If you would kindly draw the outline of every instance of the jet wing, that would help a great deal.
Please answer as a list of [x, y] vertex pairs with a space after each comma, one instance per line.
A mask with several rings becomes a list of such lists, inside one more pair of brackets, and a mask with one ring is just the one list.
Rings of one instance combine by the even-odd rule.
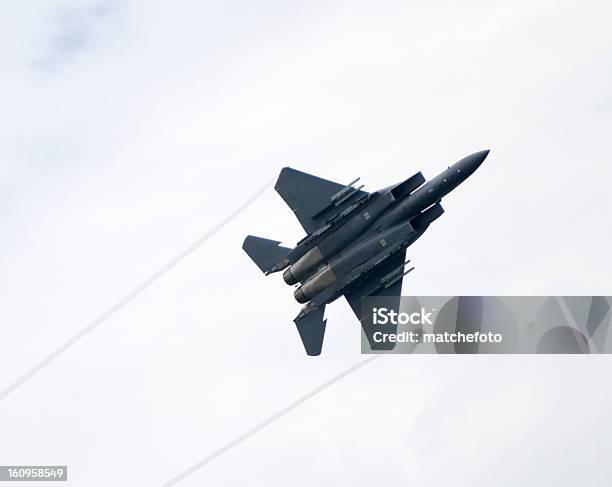
[[367, 297], [388, 297], [385, 307], [399, 311], [401, 292], [403, 279], [401, 278], [385, 288], [386, 287], [380, 285], [381, 279], [400, 266], [405, 262], [406, 251], [405, 249], [380, 265], [378, 269], [355, 288], [345, 294], [346, 299], [362, 325], [363, 330], [370, 344], [372, 350], [390, 350], [394, 348], [394, 343], [375, 343], [372, 336], [374, 331], [380, 331], [384, 333], [396, 333], [397, 329], [397, 325], [392, 324], [382, 325], [378, 325], [373, 329], [365, 325], [366, 317], [371, 316], [374, 311], [370, 308], [366, 307], [362, 300]]
[[309, 234], [321, 227], [329, 217], [341, 211], [360, 197], [369, 194], [359, 188], [354, 188], [350, 185], [344, 185], [311, 175], [285, 166], [282, 170], [275, 185], [275, 189], [294, 213], [305, 231]]

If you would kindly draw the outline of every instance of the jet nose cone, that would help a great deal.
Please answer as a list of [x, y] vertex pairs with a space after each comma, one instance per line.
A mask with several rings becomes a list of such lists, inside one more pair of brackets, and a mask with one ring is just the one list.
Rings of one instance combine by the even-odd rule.
[[457, 163], [457, 165], [462, 172], [464, 173], [466, 177], [471, 174], [481, 165], [488, 155], [490, 151], [488, 149], [486, 150], [480, 151], [472, 154], [466, 157]]
[[486, 158], [490, 151], [490, 149], [485, 149], [487, 150], [483, 150], [476, 153], [474, 154], [479, 154], [481, 155], [483, 160]]
[[466, 159], [470, 159], [471, 163], [475, 165], [475, 169], [479, 167], [484, 161], [488, 155], [490, 151], [489, 149], [481, 151], [480, 151], [473, 154], [467, 157]]

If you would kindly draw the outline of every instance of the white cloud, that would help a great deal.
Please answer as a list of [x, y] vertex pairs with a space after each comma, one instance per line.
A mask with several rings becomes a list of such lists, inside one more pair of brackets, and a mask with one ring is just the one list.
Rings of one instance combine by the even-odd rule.
[[[599, 2], [440, 2], [427, 4], [347, 2], [301, 5], [283, 2], [177, 2], [157, 4], [136, 1], [111, 3], [45, 2], [5, 6], [0, 22], [6, 41], [0, 48], [3, 63], [0, 180], [1, 277], [0, 385], [10, 382], [236, 206], [286, 164], [344, 182], [360, 175], [372, 190], [422, 170], [428, 177], [470, 152], [490, 146], [491, 156], [474, 177], [443, 203], [447, 212], [409, 252], [417, 268], [405, 285], [406, 294], [609, 294], [610, 242], [609, 143], [610, 116], [609, 7]], [[0, 454], [3, 463], [68, 463], [73, 485], [146, 484], [158, 484], [359, 358], [356, 320], [343, 302], [330, 306], [324, 355], [317, 360], [305, 357], [291, 321], [299, 310], [278, 278], [264, 278], [240, 249], [243, 237], [250, 232], [293, 243], [301, 237], [298, 225], [272, 190], [179, 267], [0, 404], [3, 439]], [[472, 468], [494, 475], [502, 486], [515, 478], [544, 482], [554, 463], [563, 465], [554, 482], [573, 484], [568, 440], [546, 441], [590, 397], [590, 412], [581, 419], [579, 467], [600, 470], [592, 485], [611, 473], [597, 462], [602, 446], [586, 443], [587, 436], [607, 431], [605, 357], [575, 365], [516, 357], [504, 358], [505, 371], [495, 366], [497, 357], [387, 357], [345, 380], [183, 483], [279, 485], [349, 480], [358, 486], [374, 480], [445, 486], [469, 459], [457, 447], [467, 444]], [[480, 453], [480, 445], [515, 456], [526, 473], [518, 477], [486, 469], [505, 462]], [[458, 421], [439, 426], [447, 402], [459, 403]], [[502, 412], [472, 431], [465, 421], [488, 416], [493, 408]], [[471, 375], [480, 376], [490, 386], [470, 388]], [[386, 414], [374, 428], [370, 419], [382, 411]], [[511, 436], [506, 450], [496, 434]], [[541, 424], [554, 400], [557, 411]], [[472, 483], [491, 485], [483, 475]], [[573, 381], [558, 383], [560, 372]], [[505, 417], [517, 428], [508, 433]], [[438, 460], [455, 468], [438, 469]]]

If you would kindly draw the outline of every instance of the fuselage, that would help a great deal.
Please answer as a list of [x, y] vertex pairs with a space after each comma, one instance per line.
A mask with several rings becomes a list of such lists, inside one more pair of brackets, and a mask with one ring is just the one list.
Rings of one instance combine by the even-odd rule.
[[481, 151], [466, 157], [448, 168], [426, 183], [420, 173], [399, 184], [380, 190], [357, 201], [312, 235], [299, 243], [291, 252], [288, 259], [289, 265], [283, 274], [284, 280], [290, 285], [301, 283], [294, 293], [296, 300], [301, 303], [306, 303], [318, 297], [317, 301], [330, 302], [342, 294], [350, 283], [372, 271], [378, 263], [409, 246], [421, 236], [432, 222], [444, 213], [439, 201], [470, 176], [486, 158], [488, 151]]

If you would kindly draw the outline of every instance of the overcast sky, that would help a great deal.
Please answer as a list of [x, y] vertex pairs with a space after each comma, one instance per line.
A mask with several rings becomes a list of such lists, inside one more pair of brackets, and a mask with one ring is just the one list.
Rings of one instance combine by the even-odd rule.
[[[471, 178], [442, 202], [447, 213], [407, 252], [417, 269], [403, 283], [406, 295], [533, 295], [611, 294], [612, 61], [609, 2], [548, 0], [436, 2], [377, 1], [313, 2], [126, 1], [64, 1], [6, 2], [0, 9], [0, 151], [0, 388], [5, 387], [241, 204], [287, 165], [347, 184], [359, 175], [370, 191], [404, 179], [420, 170], [429, 178], [471, 152], [491, 148], [489, 158]], [[271, 189], [155, 285], [0, 402], [0, 464], [68, 464], [73, 486], [145, 485], [156, 487], [245, 430], [360, 359], [358, 324], [344, 300], [327, 307], [327, 333], [321, 357], [306, 357], [292, 321], [300, 308], [278, 275], [265, 278], [239, 247], [249, 232], [293, 244], [304, 235], [289, 209]], [[611, 390], [609, 357], [387, 356], [371, 363], [178, 484], [239, 486], [386, 485], [438, 486], [459, 485], [610, 485]]]

